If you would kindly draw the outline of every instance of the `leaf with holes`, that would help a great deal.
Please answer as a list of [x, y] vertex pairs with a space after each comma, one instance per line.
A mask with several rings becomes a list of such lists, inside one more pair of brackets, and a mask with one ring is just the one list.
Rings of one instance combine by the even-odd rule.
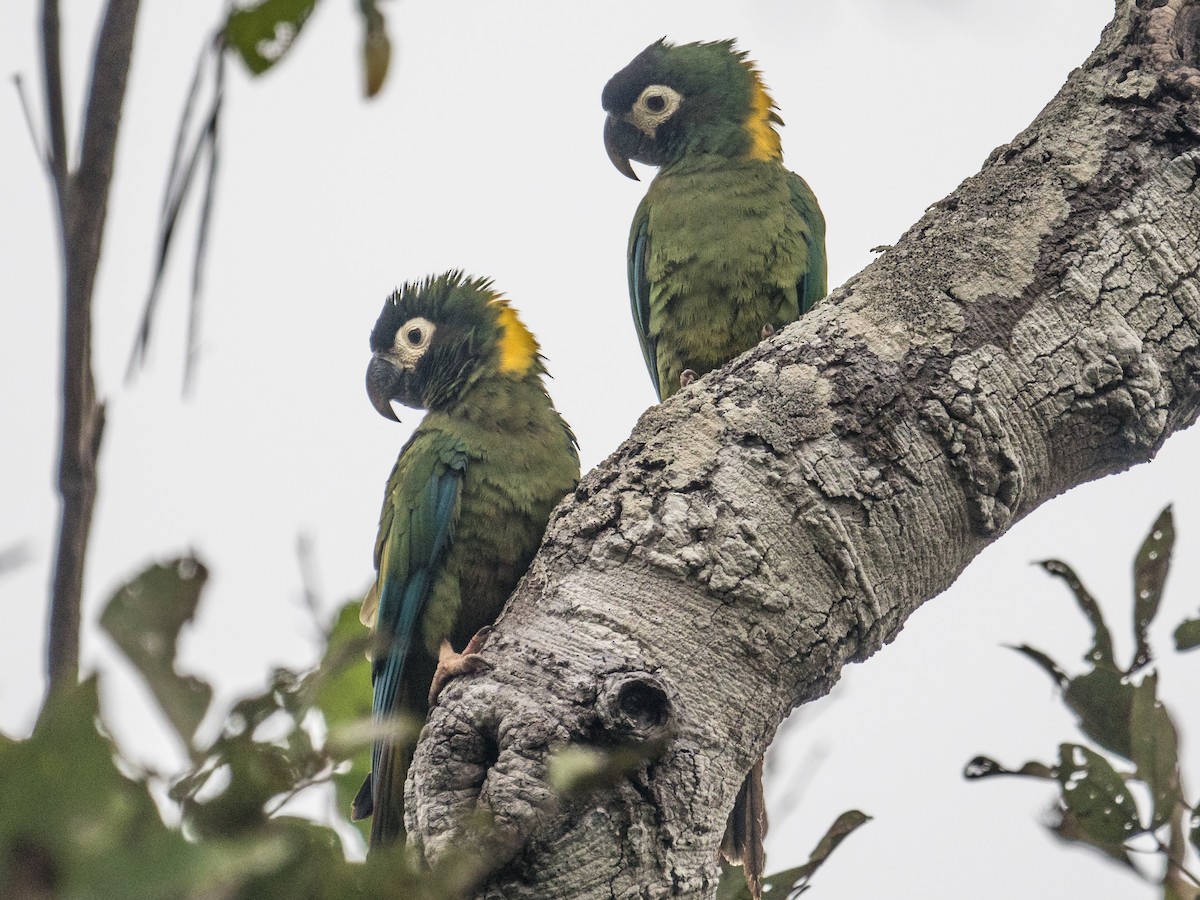
[[1097, 668], [1092, 671], [1071, 679], [1064, 691], [1064, 701], [1077, 717], [1080, 729], [1103, 748], [1129, 759], [1131, 755], [1130, 717], [1133, 701], [1133, 686], [1117, 671], [1106, 668]]
[[1020, 645], [1008, 647], [1027, 657], [1049, 675], [1061, 689], [1066, 687], [1070, 677], [1045, 653], [1027, 645]]
[[315, 6], [317, 0], [264, 0], [256, 5], [234, 9], [227, 19], [224, 31], [225, 42], [236, 50], [251, 73], [257, 75], [269, 70], [288, 52]]
[[1031, 660], [1047, 673], [1063, 689], [1064, 701], [1075, 715], [1083, 732], [1107, 749], [1126, 757], [1130, 757], [1129, 714], [1132, 702], [1132, 686], [1125, 682], [1120, 672], [1104, 665], [1074, 678], [1067, 675], [1045, 654], [1024, 644], [1013, 648]]
[[1134, 561], [1134, 590], [1135, 594], [1134, 631], [1136, 642], [1135, 655], [1129, 675], [1148, 664], [1152, 658], [1146, 631], [1158, 610], [1169, 569], [1175, 534], [1171, 505], [1168, 505], [1160, 514], [1152, 526]]
[[204, 565], [191, 555], [148, 568], [117, 591], [107, 603], [99, 623], [140, 672], [169, 720], [185, 744], [189, 745], [211, 701], [212, 691], [208, 684], [193, 676], [180, 676], [175, 669], [176, 645], [181, 630], [194, 616], [208, 573]]
[[1134, 690], [1131, 718], [1132, 758], [1137, 767], [1137, 775], [1149, 787], [1153, 801], [1152, 828], [1157, 828], [1166, 823], [1182, 799], [1180, 783], [1178, 755], [1178, 734], [1168, 710], [1156, 699], [1157, 674], [1150, 674]]
[[1034, 761], [1027, 762], [1018, 770], [1010, 770], [991, 758], [984, 756], [977, 756], [970, 761], [965, 768], [963, 775], [969, 780], [974, 780], [1001, 775], [1031, 777], [1052, 780], [1056, 778], [1054, 769], [1042, 763]]
[[1063, 820], [1058, 829], [1060, 833], [1094, 845], [1119, 845], [1142, 832], [1136, 804], [1121, 775], [1115, 771], [1104, 757], [1087, 747], [1075, 744], [1061, 744], [1056, 776], [1060, 784]]
[[1082, 583], [1072, 568], [1064, 562], [1052, 559], [1043, 561], [1039, 564], [1045, 571], [1065, 582], [1074, 595], [1078, 606], [1088, 619], [1093, 629], [1093, 642], [1084, 659], [1094, 665], [1117, 668], [1115, 660], [1110, 632], [1104, 620], [1099, 605]]

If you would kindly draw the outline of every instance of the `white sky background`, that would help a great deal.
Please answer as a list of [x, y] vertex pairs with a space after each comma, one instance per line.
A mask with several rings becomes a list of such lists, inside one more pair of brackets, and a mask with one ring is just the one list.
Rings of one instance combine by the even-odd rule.
[[[383, 483], [417, 412], [397, 426], [376, 415], [363, 391], [368, 334], [386, 296], [399, 282], [454, 267], [493, 277], [541, 340], [556, 401], [580, 438], [585, 470], [614, 450], [653, 397], [628, 314], [623, 257], [629, 221], [644, 189], [613, 170], [601, 145], [600, 88], [649, 41], [737, 38], [759, 63], [783, 113], [785, 161], [812, 184], [827, 216], [831, 287], [842, 283], [954, 187], [1030, 121], [1095, 45], [1112, 0], [859, 0], [855, 2], [403, 2], [386, 7], [396, 55], [382, 98], [360, 100], [359, 25], [350, 0], [321, 4], [286, 63], [253, 83], [231, 64], [223, 129], [222, 168], [206, 280], [202, 362], [194, 400], [179, 399], [191, 225], [184, 230], [167, 284], [150, 367], [131, 387], [121, 380], [150, 273], [160, 197], [179, 112], [203, 35], [219, 18], [222, 1], [143, 4], [94, 313], [96, 376], [109, 408], [86, 586], [84, 662], [105, 672], [106, 715], [132, 757], [165, 768], [181, 759], [143, 691], [93, 625], [104, 598], [147, 561], [195, 548], [214, 572], [198, 621], [183, 642], [182, 665], [216, 683], [223, 701], [261, 684], [272, 665], [308, 665], [316, 651], [294, 548], [300, 532], [313, 536], [323, 606], [329, 610], [366, 586]], [[952, 588], [913, 617], [895, 643], [845, 675], [833, 699], [805, 708], [771, 754], [767, 793], [773, 807], [768, 870], [800, 863], [837, 813], [854, 805], [876, 817], [837, 852], [816, 883], [819, 897], [1151, 897], [1154, 893], [1093, 854], [1059, 846], [1035, 823], [1054, 791], [1039, 781], [963, 782], [962, 765], [980, 751], [1014, 766], [1032, 757], [1052, 761], [1058, 743], [1077, 736], [1044, 674], [1001, 644], [1032, 643], [1075, 670], [1091, 636], [1066, 591], [1028, 562], [1053, 555], [1071, 561], [1105, 606], [1121, 652], [1129, 653], [1130, 559], [1159, 509], [1173, 499], [1181, 535], [1174, 572], [1156, 632], [1166, 699], [1195, 726], [1196, 655], [1171, 665], [1169, 630], [1195, 610], [1200, 486], [1193, 474], [1200, 434], [1176, 436], [1153, 464], [1076, 490], [1038, 510], [974, 563]], [[0, 89], [0, 411], [0, 548], [25, 542], [31, 561], [0, 579], [0, 731], [26, 733], [43, 691], [45, 604], [58, 515], [53, 486], [58, 422], [59, 280], [50, 198], [12, 88]], [[40, 95], [35, 0], [8, 0], [0, 8], [0, 74], [22, 73], [36, 101]], [[64, 4], [66, 79], [73, 137], [99, 0]], [[1200, 775], [1200, 754], [1191, 746], [1192, 791]]]

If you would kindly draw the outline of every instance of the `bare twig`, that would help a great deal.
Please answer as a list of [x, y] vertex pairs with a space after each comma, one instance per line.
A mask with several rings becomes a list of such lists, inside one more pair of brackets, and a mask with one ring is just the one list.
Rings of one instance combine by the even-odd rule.
[[[197, 236], [196, 254], [193, 263], [184, 382], [185, 394], [189, 391], [193, 376], [198, 343], [201, 282], [217, 176], [219, 122], [223, 101], [224, 75], [224, 46], [219, 33], [206, 43], [198, 62], [179, 123], [175, 146], [163, 198], [154, 268], [138, 330], [126, 369], [126, 380], [130, 382], [146, 358], [168, 258], [175, 237], [179, 216], [193, 186], [197, 182], [202, 160], [207, 154], [207, 164], [204, 168], [205, 185]], [[187, 139], [210, 54], [215, 57], [213, 99], [195, 139], [189, 143]]]
[[139, 0], [108, 0], [96, 45], [87, 100], [78, 169], [70, 174], [66, 157], [66, 132], [63, 112], [58, 10], [56, 0], [45, 0], [43, 7], [43, 53], [50, 141], [50, 170], [60, 214], [60, 231], [64, 274], [63, 295], [64, 350], [62, 368], [63, 415], [58, 482], [62, 505], [50, 616], [48, 667], [52, 694], [73, 686], [78, 681], [80, 612], [86, 551], [97, 489], [96, 470], [104, 423], [104, 405], [97, 400], [91, 358], [92, 299], [101, 249], [121, 113], [129, 71]]
[[14, 84], [30, 136], [31, 140], [38, 155], [43, 161], [47, 169], [47, 174], [50, 174], [50, 168], [49, 151], [38, 132], [34, 121], [30, 104], [25, 91], [23, 79], [19, 73], [12, 75]]
[[207, 255], [208, 239], [214, 205], [216, 183], [219, 164], [219, 121], [223, 102], [225, 55], [218, 49], [215, 99], [206, 135], [208, 139], [208, 160], [203, 201], [198, 226], [196, 247], [194, 256], [183, 388], [185, 395], [190, 393], [199, 353], [199, 331], [204, 263]]
[[67, 170], [65, 117], [61, 73], [59, 10], [57, 0], [44, 0], [42, 11], [43, 74], [45, 83], [47, 124], [50, 143], [47, 148], [47, 162], [56, 191], [56, 197], [61, 218], [65, 219], [64, 212]]

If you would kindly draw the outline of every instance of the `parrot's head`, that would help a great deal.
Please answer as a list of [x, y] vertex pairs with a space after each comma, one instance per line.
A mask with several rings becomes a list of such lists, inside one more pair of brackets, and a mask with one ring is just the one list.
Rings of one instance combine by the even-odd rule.
[[754, 65], [743, 52], [737, 51], [732, 40], [674, 45], [664, 38], [650, 45], [607, 82], [602, 94], [602, 105], [607, 114], [604, 130], [605, 148], [617, 170], [637, 181], [630, 159], [660, 168], [692, 154], [713, 154], [732, 158], [781, 159], [780, 140], [774, 126], [782, 123]]
[[490, 280], [469, 278], [457, 270], [404, 285], [389, 296], [369, 338], [372, 355], [366, 374], [367, 392], [376, 410], [387, 419], [398, 420], [390, 401], [416, 408], [437, 409], [454, 404], [480, 379], [499, 376], [520, 379], [545, 372], [535, 339], [505, 299], [492, 289]]

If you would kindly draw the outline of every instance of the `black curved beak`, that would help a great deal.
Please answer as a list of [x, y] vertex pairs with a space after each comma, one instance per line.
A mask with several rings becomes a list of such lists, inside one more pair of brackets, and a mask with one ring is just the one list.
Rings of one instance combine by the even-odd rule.
[[635, 180], [639, 180], [630, 163], [630, 158], [636, 148], [637, 132], [633, 127], [609, 114], [606, 119], [603, 133], [605, 146], [609, 159], [617, 170], [627, 177]]
[[392, 421], [400, 422], [391, 406], [390, 400], [397, 394], [401, 377], [400, 373], [391, 362], [373, 355], [366, 373], [366, 386], [368, 395], [372, 404], [379, 414]]

